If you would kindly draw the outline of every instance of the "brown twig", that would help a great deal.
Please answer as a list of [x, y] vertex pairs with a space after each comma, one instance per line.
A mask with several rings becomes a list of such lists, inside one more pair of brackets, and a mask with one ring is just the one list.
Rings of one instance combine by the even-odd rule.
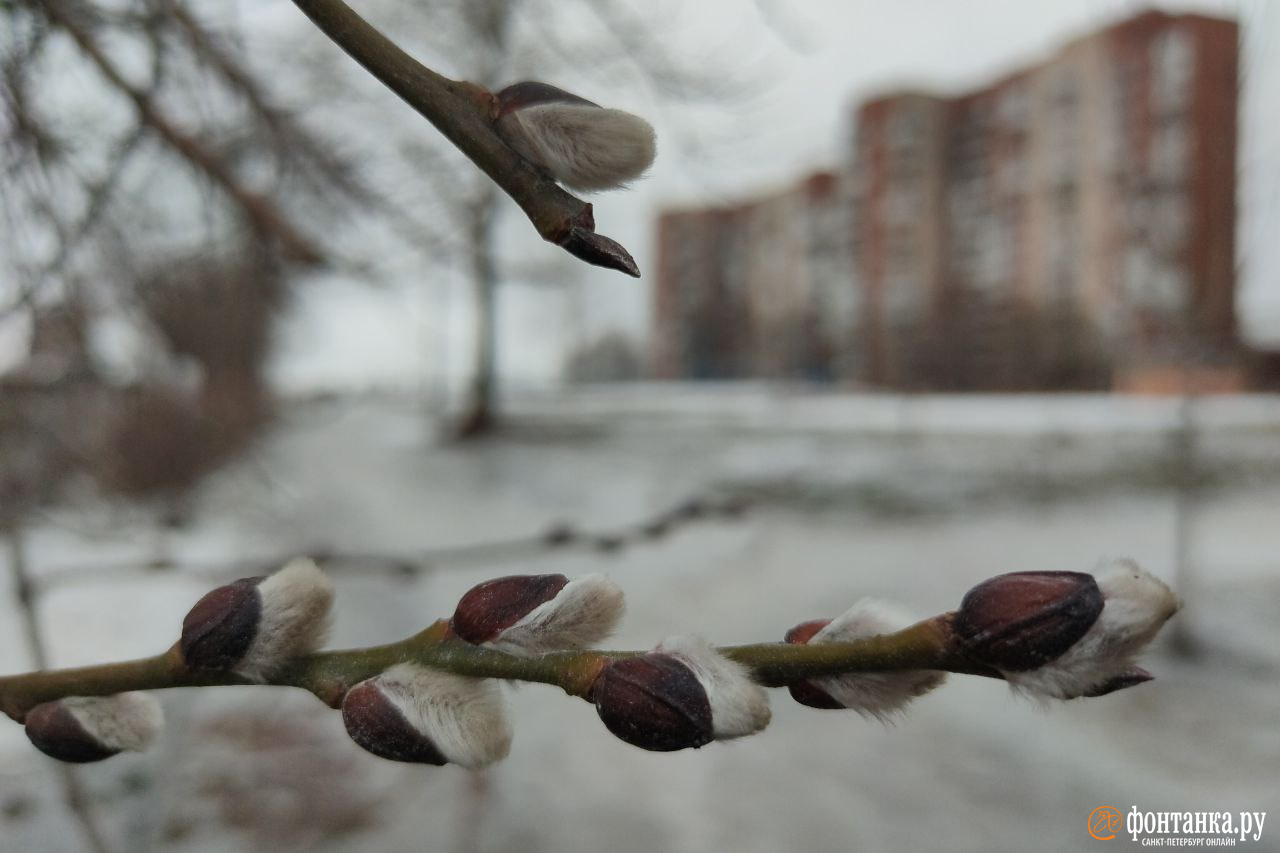
[[477, 85], [447, 78], [419, 63], [339, 0], [294, 0], [295, 4], [342, 49], [432, 123], [453, 144], [470, 159], [521, 207], [541, 236], [586, 262], [639, 276], [638, 265], [623, 246], [596, 232], [591, 204], [574, 197], [523, 159], [498, 136], [493, 124], [493, 95]]

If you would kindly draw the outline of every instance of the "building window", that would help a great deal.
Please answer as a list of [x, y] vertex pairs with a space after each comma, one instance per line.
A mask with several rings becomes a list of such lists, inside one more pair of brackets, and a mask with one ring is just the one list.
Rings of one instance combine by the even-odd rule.
[[1057, 68], [1051, 83], [1052, 100], [1062, 109], [1070, 109], [1077, 97], [1077, 81], [1075, 71], [1070, 65], [1063, 64]]
[[1179, 258], [1185, 246], [1189, 228], [1189, 218], [1185, 194], [1176, 191], [1154, 194], [1149, 211], [1148, 224], [1149, 239], [1152, 249], [1162, 257], [1175, 261]]
[[998, 123], [1006, 130], [1021, 130], [1026, 126], [1028, 117], [1028, 98], [1025, 88], [1021, 85], [1011, 85], [1001, 95], [996, 108], [996, 115]]
[[1153, 110], [1158, 115], [1178, 114], [1184, 111], [1190, 98], [1194, 68], [1194, 44], [1191, 34], [1183, 28], [1174, 27], [1156, 37], [1151, 44], [1151, 98]]
[[1179, 121], [1168, 121], [1157, 127], [1152, 136], [1149, 166], [1150, 175], [1156, 183], [1164, 185], [1180, 185], [1185, 178], [1188, 155], [1188, 136], [1185, 125]]

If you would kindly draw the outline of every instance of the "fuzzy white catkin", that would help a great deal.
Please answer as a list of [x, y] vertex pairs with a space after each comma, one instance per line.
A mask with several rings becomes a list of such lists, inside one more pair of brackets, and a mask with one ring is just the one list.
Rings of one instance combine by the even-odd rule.
[[89, 737], [108, 749], [118, 751], [142, 751], [151, 744], [163, 728], [163, 711], [159, 701], [149, 694], [138, 692], [131, 692], [114, 695], [93, 697], [69, 697], [60, 701]]
[[298, 558], [264, 579], [256, 588], [261, 604], [261, 612], [254, 638], [249, 648], [232, 670], [252, 680], [264, 680], [290, 660], [318, 650], [327, 637], [334, 594], [332, 583], [311, 559]]
[[1003, 673], [1013, 689], [1033, 697], [1067, 699], [1085, 695], [1125, 672], [1134, 664], [1135, 657], [1155, 636], [1164, 623], [1177, 612], [1180, 604], [1176, 596], [1164, 582], [1139, 567], [1133, 560], [1114, 560], [1095, 575], [1104, 600], [1103, 610], [1084, 636], [1059, 657], [1032, 671]]
[[531, 162], [542, 167], [557, 181], [569, 188], [585, 192], [618, 188], [641, 176], [653, 162], [656, 155], [656, 138], [652, 126], [642, 118], [623, 111], [584, 104], [558, 102], [531, 105], [514, 110], [498, 121], [499, 130], [516, 151]]
[[551, 599], [539, 605], [517, 622], [500, 632], [488, 645], [517, 656], [530, 657], [554, 651], [583, 649], [603, 641], [613, 632], [624, 611], [624, 594], [619, 586], [601, 574], [591, 574], [570, 581]]
[[706, 692], [711, 710], [713, 736], [718, 740], [730, 739], [755, 733], [765, 728], [772, 718], [767, 692], [753, 680], [745, 667], [719, 653], [702, 637], [690, 635], [667, 638], [655, 650], [670, 655], [685, 664], [693, 673]]
[[[844, 706], [866, 716], [886, 721], [904, 710], [911, 701], [941, 685], [945, 680], [945, 673], [931, 670], [907, 670], [896, 672], [850, 673], [834, 677], [812, 679], [812, 683]], [[909, 615], [887, 603], [871, 599], [863, 599], [822, 628], [809, 640], [809, 644], [847, 642], [893, 633], [915, 623]]]
[[466, 677], [413, 664], [400, 664], [387, 670], [377, 678], [378, 687], [397, 709], [408, 724], [433, 743], [449, 762], [470, 769], [476, 769], [498, 761], [509, 753], [512, 735], [498, 684], [491, 680]]

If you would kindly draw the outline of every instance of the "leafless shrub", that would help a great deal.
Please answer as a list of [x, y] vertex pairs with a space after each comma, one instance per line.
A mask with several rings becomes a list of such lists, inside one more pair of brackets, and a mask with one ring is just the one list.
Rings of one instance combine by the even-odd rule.
[[139, 386], [120, 393], [113, 414], [105, 425], [92, 464], [96, 478], [105, 490], [134, 498], [175, 495], [190, 487], [194, 482], [245, 446], [252, 433], [247, 423], [218, 418], [211, 406], [205, 406], [197, 395], [157, 386]]

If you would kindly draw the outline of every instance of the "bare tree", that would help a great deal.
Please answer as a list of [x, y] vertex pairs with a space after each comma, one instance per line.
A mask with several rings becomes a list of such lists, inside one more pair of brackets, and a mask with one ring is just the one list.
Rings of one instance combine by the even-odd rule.
[[[198, 368], [200, 405], [189, 414], [219, 432], [240, 434], [264, 412], [260, 372], [268, 351], [269, 323], [292, 273], [344, 261], [332, 242], [318, 237], [352, 206], [371, 206], [372, 195], [347, 159], [283, 107], [248, 66], [237, 28], [229, 19], [207, 23], [183, 0], [157, 0], [125, 5], [69, 0], [33, 0], [0, 5], [0, 122], [5, 140], [0, 155], [5, 188], [0, 205], [0, 316], [24, 315], [36, 327], [53, 311], [76, 317], [82, 358], [78, 383], [40, 382], [37, 374], [26, 372], [30, 394], [84, 394], [91, 385], [108, 386], [84, 343], [96, 318], [106, 313], [129, 320], [153, 353], [130, 381], [158, 386], [147, 392], [152, 401], [174, 396], [168, 385], [184, 363]], [[117, 416], [127, 419], [134, 397], [119, 400]], [[90, 456], [93, 436], [81, 435], [80, 456]]]
[[[137, 294], [138, 279], [150, 277], [151, 258], [195, 260], [208, 246], [258, 244], [288, 282], [300, 270], [337, 266], [378, 279], [386, 256], [412, 253], [433, 278], [462, 278], [472, 295], [475, 323], [466, 400], [455, 430], [459, 436], [481, 435], [493, 424], [496, 392], [498, 283], [511, 274], [497, 247], [504, 206], [494, 180], [523, 207], [543, 237], [590, 261], [639, 274], [626, 249], [595, 233], [592, 206], [565, 193], [527, 167], [490, 132], [485, 175], [408, 112], [386, 110], [375, 82], [344, 62], [299, 21], [297, 27], [245, 25], [232, 7], [210, 10], [182, 0], [153, 0], [122, 10], [102, 2], [30, 0], [0, 8], [8, 25], [0, 65], [4, 69], [5, 179], [18, 189], [3, 201], [12, 286], [7, 309], [25, 311], [37, 302], [76, 292], [95, 311], [123, 303], [132, 316], [149, 317]], [[701, 57], [679, 55], [663, 27], [620, 2], [557, 4], [544, 0], [436, 0], [428, 4], [381, 3], [368, 10], [376, 24], [480, 93], [523, 78], [570, 81], [588, 97], [636, 90], [658, 100], [704, 103], [740, 96], [744, 88], [729, 75], [701, 71]], [[90, 96], [113, 106], [102, 127], [65, 122], [55, 96], [62, 53], [71, 53], [70, 65], [99, 84]], [[309, 15], [332, 14], [335, 3], [299, 3]], [[464, 122], [445, 137], [484, 136]], [[342, 136], [328, 129], [336, 116], [369, 120], [345, 122]], [[294, 61], [271, 63], [283, 49]]]

